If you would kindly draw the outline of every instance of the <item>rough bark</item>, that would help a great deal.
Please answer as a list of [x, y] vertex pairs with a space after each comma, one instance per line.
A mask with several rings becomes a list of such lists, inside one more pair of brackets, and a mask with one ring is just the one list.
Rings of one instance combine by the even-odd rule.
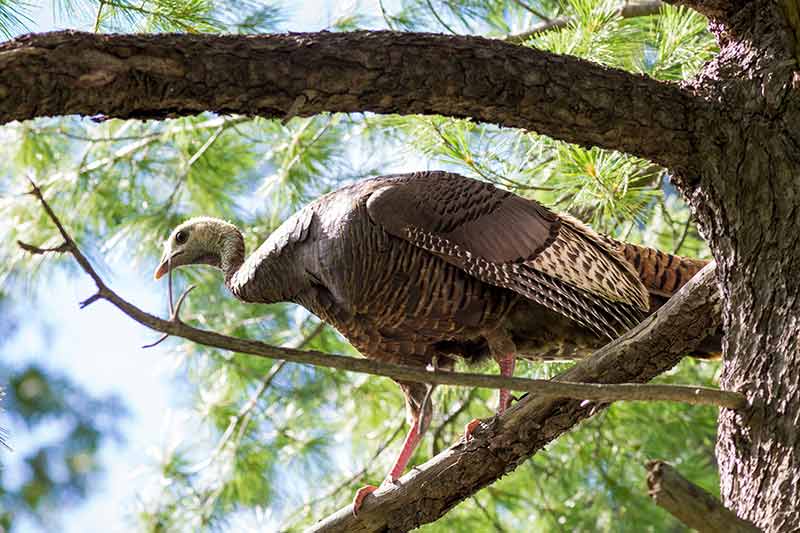
[[[471, 443], [459, 443], [403, 476], [397, 486], [381, 489], [365, 500], [357, 518], [353, 516], [351, 506], [347, 506], [315, 525], [310, 531], [325, 532], [343, 531], [352, 532], [405, 531], [436, 520], [461, 501], [510, 472], [544, 446], [588, 417], [595, 414], [609, 404], [544, 399], [529, 395], [511, 408], [497, 423], [477, 430]], [[630, 333], [604, 347], [588, 359], [577, 363], [574, 367], [554, 379], [568, 381], [614, 383], [647, 381], [670, 368], [717, 326], [716, 313], [720, 304], [713, 265], [708, 265], [659, 311]]]
[[800, 100], [793, 84], [797, 68], [795, 34], [780, 2], [751, 2], [722, 30], [716, 27], [722, 51], [696, 81], [696, 87], [721, 105], [722, 116], [708, 116], [696, 146], [698, 174], [678, 173], [676, 183], [689, 200], [718, 263], [724, 302], [723, 315], [727, 333], [724, 345], [725, 359], [721, 382], [724, 388], [745, 393], [757, 407], [746, 414], [721, 411], [717, 448], [723, 502], [740, 516], [771, 532], [800, 530], [800, 349], [800, 179]]
[[647, 482], [649, 495], [656, 503], [689, 527], [701, 533], [757, 533], [761, 531], [752, 524], [741, 519], [734, 513], [722, 505], [719, 501], [706, 491], [684, 478], [672, 466], [660, 461], [651, 461], [647, 466]]
[[[98, 35], [76, 32], [61, 32], [25, 36], [0, 46], [0, 123], [49, 115], [79, 114], [126, 118], [161, 118], [210, 111], [272, 117], [315, 114], [323, 111], [442, 114], [527, 129], [575, 143], [616, 149], [644, 157], [671, 168], [685, 170], [692, 141], [692, 120], [695, 97], [681, 87], [580, 60], [482, 38], [386, 32], [321, 33], [257, 36], [165, 35]], [[619, 104], [620, 94], [627, 100], [624, 106]]]

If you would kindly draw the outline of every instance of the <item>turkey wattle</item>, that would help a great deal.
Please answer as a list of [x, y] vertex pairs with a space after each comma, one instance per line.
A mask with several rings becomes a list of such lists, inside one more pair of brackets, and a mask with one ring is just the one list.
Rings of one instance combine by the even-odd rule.
[[[580, 358], [630, 328], [665, 301], [706, 264], [702, 261], [679, 257], [604, 237], [571, 217], [553, 213], [540, 204], [479, 181], [447, 172], [425, 172], [364, 180], [321, 197], [286, 220], [255, 252], [245, 259], [244, 239], [238, 229], [225, 221], [203, 217], [191, 219], [177, 227], [166, 242], [164, 256], [155, 273], [156, 280], [178, 266], [206, 264], [223, 270], [226, 285], [237, 298], [250, 303], [292, 302], [300, 304], [337, 329], [367, 358], [426, 368], [435, 358], [438, 368], [451, 370], [457, 357], [472, 360], [490, 356], [498, 362], [502, 375], [512, 376], [516, 356], [543, 360]], [[425, 384], [397, 381], [405, 395], [410, 428], [401, 451], [386, 479], [393, 482], [401, 475], [430, 422], [432, 411]], [[502, 414], [508, 404], [509, 391], [501, 390], [497, 412]], [[359, 490], [355, 508], [374, 487]]]

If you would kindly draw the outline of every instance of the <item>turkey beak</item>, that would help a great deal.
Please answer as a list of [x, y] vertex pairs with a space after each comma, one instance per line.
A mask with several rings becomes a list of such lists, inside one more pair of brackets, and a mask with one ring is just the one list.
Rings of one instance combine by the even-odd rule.
[[171, 263], [173, 258], [182, 252], [178, 251], [173, 253], [165, 252], [159, 264], [154, 273], [154, 279], [158, 280], [162, 277], [169, 272]]

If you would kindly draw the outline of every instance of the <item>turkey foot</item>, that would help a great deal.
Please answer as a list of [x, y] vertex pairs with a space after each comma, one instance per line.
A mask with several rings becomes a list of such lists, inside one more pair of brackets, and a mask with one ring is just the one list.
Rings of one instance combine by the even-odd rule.
[[472, 433], [481, 423], [480, 419], [475, 418], [471, 421], [465, 425], [464, 436], [465, 442], [469, 442], [472, 438]]
[[373, 485], [367, 485], [362, 487], [355, 493], [352, 504], [353, 508], [352, 512], [354, 516], [358, 517], [358, 512], [360, 509], [366, 496], [379, 489]]
[[380, 488], [382, 488], [388, 485], [397, 485], [399, 478], [392, 478], [390, 473], [384, 480], [378, 488], [372, 485], [367, 485], [361, 488], [355, 493], [352, 504], [353, 506], [353, 515], [356, 516], [361, 507], [366, 496], [374, 492]]

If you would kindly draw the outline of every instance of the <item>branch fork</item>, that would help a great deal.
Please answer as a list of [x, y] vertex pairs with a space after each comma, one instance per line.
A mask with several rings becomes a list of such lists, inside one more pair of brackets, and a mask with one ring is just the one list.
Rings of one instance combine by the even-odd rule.
[[[191, 285], [185, 289], [179, 297], [177, 303], [173, 305], [172, 290], [172, 271], [169, 272], [169, 299], [170, 315], [168, 322], [175, 324], [183, 324], [179, 314], [186, 297], [197, 286]], [[165, 332], [157, 340], [149, 344], [143, 345], [142, 348], [150, 348], [156, 346], [165, 340], [170, 336], [170, 333]]]

